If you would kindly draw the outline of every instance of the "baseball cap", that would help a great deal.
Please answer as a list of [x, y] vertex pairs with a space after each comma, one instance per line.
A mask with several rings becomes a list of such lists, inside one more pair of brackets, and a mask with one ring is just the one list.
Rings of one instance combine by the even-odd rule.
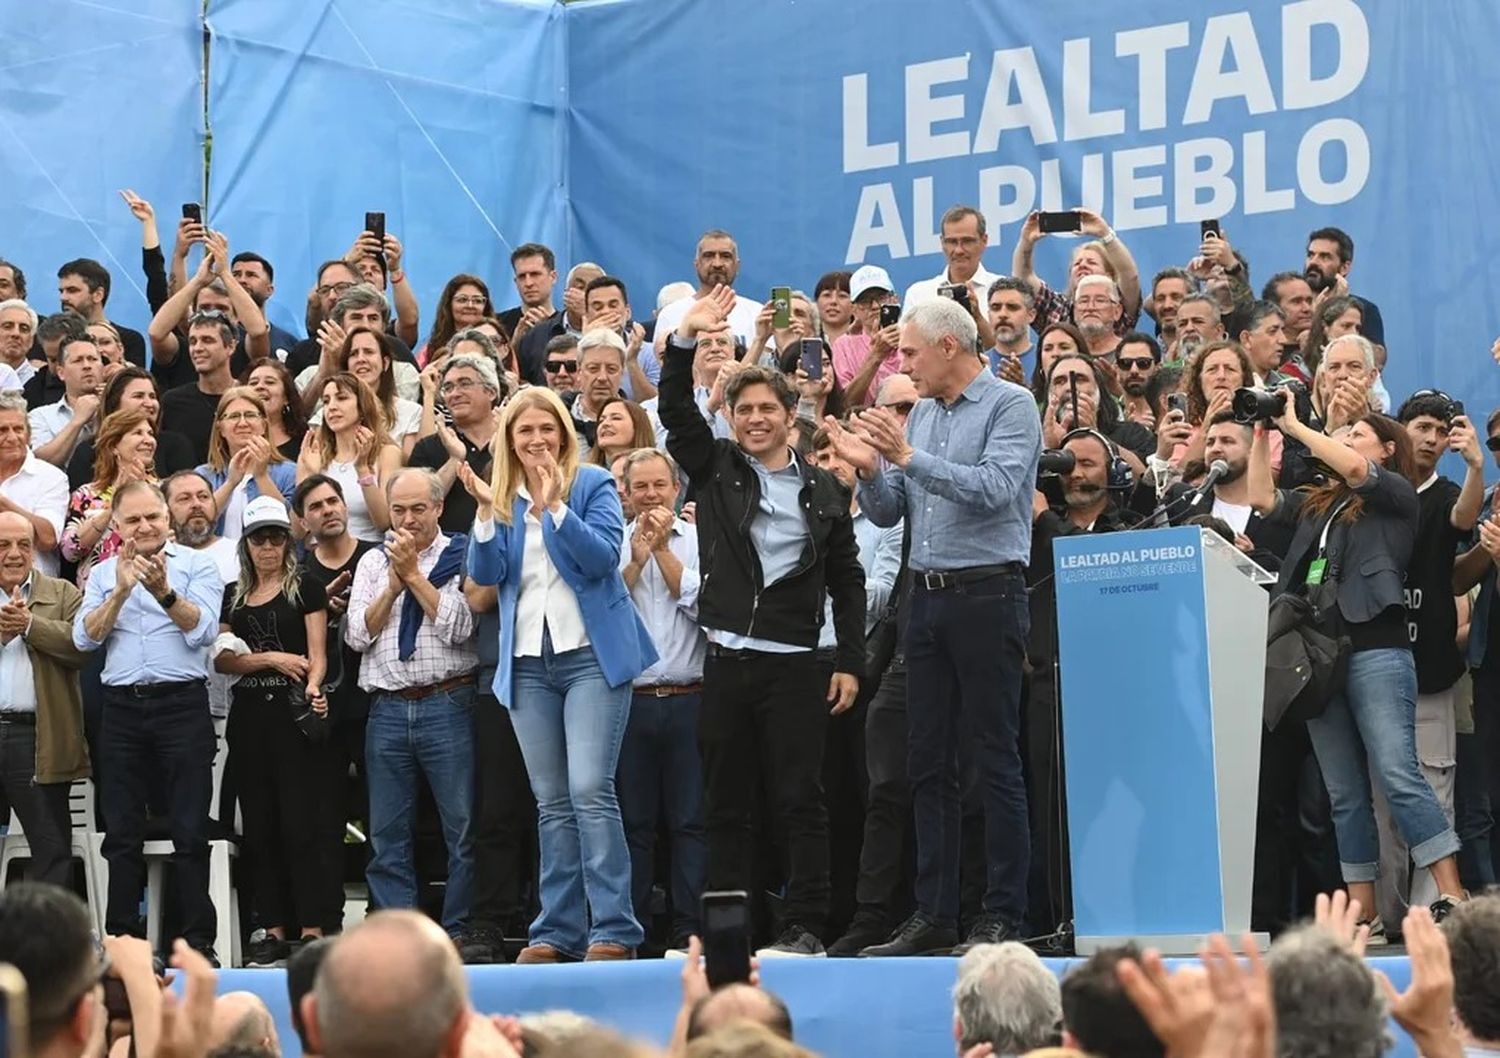
[[279, 528], [290, 532], [291, 524], [284, 502], [274, 497], [262, 496], [250, 501], [246, 506], [243, 519], [243, 534], [247, 536], [260, 529], [269, 528]]
[[857, 301], [866, 293], [872, 290], [882, 290], [894, 293], [894, 286], [887, 272], [879, 266], [863, 265], [853, 273], [850, 282], [850, 294], [851, 300]]

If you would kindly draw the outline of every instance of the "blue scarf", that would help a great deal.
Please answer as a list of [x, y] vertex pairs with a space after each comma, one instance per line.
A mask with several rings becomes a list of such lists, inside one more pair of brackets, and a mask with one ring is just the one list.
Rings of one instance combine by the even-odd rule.
[[[415, 654], [418, 633], [425, 614], [414, 592], [409, 587], [403, 595], [398, 638], [398, 658], [403, 661], [408, 660]], [[458, 533], [452, 536], [427, 578], [432, 587], [439, 589], [461, 572], [468, 544], [467, 534]]]

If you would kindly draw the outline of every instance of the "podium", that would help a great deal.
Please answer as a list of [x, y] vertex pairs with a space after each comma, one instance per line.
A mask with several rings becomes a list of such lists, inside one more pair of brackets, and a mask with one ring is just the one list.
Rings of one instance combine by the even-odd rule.
[[1061, 706], [1075, 935], [1079, 955], [1133, 940], [1171, 954], [1193, 954], [1211, 932], [1237, 937], [1249, 928], [1258, 786], [1268, 595], [1262, 584], [1276, 579], [1211, 530], [1185, 527], [1063, 537], [1054, 541]]

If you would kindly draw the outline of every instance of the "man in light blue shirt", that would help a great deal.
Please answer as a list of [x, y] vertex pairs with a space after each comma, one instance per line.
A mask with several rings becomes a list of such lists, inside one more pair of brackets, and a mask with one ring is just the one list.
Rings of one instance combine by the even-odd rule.
[[1017, 936], [1025, 912], [1029, 848], [1027, 801], [1018, 748], [1021, 678], [1029, 620], [1024, 574], [1030, 551], [1033, 491], [1041, 442], [1040, 423], [1031, 393], [986, 371], [978, 355], [978, 331], [969, 311], [940, 298], [909, 309], [900, 330], [903, 367], [921, 396], [905, 427], [889, 409], [871, 408], [850, 428], [828, 420], [833, 448], [860, 473], [859, 502], [874, 524], [888, 526], [909, 519], [912, 596], [906, 643], [909, 709], [908, 765], [917, 834], [916, 913], [884, 944], [864, 949], [869, 956], [929, 954], [953, 949], [958, 939], [960, 810], [957, 758], [961, 730], [975, 732], [974, 761], [979, 773], [984, 807], [987, 879], [981, 917], [970, 923], [960, 953], [975, 943], [999, 943]]
[[174, 848], [175, 887], [181, 901], [182, 936], [215, 964], [216, 913], [209, 896], [208, 828], [215, 740], [207, 696], [208, 652], [218, 633], [224, 587], [214, 560], [208, 554], [168, 542], [169, 516], [165, 498], [155, 484], [136, 482], [122, 486], [112, 497], [113, 525], [124, 541], [120, 552], [94, 566], [73, 629], [73, 642], [82, 651], [105, 649], [103, 718], [98, 744], [101, 798], [107, 828], [102, 850], [109, 864], [109, 895], [105, 926], [108, 934], [146, 936], [138, 910], [147, 872], [143, 856], [148, 785], [153, 772], [167, 775], [168, 821]]

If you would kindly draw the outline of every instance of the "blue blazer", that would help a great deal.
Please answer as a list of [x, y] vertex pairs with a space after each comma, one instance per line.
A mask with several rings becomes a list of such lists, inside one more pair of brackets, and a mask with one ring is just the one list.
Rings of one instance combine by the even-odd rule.
[[[575, 594], [596, 660], [611, 688], [631, 682], [658, 659], [657, 649], [637, 612], [619, 570], [625, 523], [615, 483], [607, 470], [591, 465], [579, 466], [566, 506], [568, 512], [560, 527], [554, 527], [551, 516], [541, 518], [543, 544], [558, 573]], [[500, 703], [508, 708], [512, 705], [514, 630], [524, 553], [526, 500], [518, 496], [513, 504], [511, 525], [495, 520], [495, 535], [483, 543], [471, 538], [468, 560], [468, 575], [478, 584], [499, 586], [499, 655], [493, 690]]]
[[[296, 463], [292, 462], [271, 463], [268, 467], [268, 474], [289, 506], [296, 484]], [[206, 463], [196, 468], [197, 472], [207, 478], [215, 491], [225, 484], [228, 478], [228, 471], [216, 471]], [[256, 499], [260, 494], [258, 485], [254, 478], [249, 478], [247, 486], [247, 501]], [[220, 511], [215, 531], [222, 535], [225, 528], [225, 513]]]

